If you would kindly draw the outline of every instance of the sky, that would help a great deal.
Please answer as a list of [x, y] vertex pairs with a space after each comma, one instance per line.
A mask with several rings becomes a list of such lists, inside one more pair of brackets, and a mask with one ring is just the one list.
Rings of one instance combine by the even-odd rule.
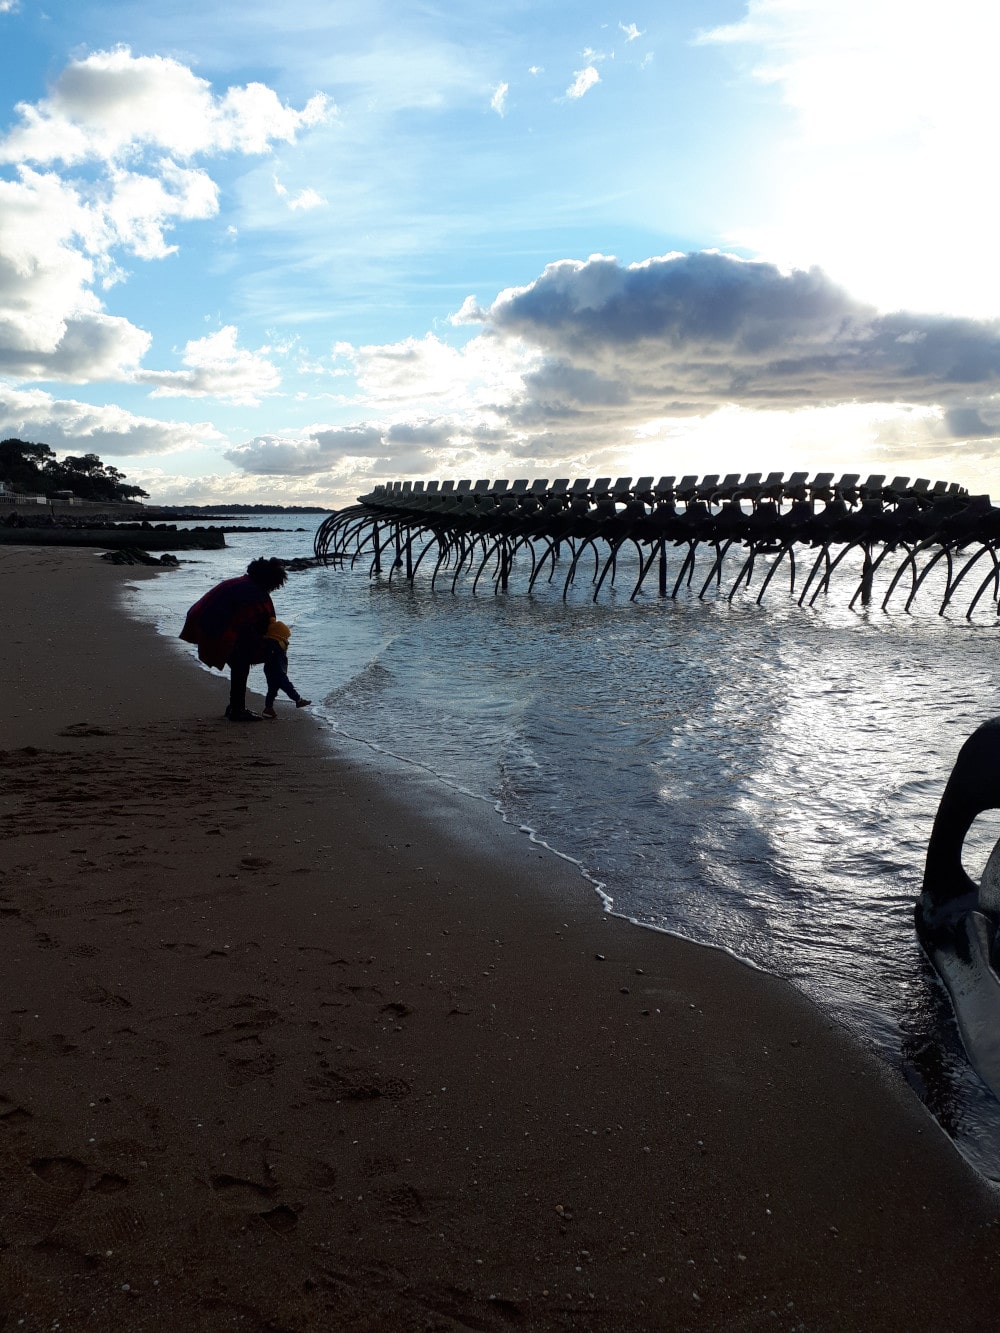
[[1000, 7], [986, 0], [641, 0], [621, 5], [592, 0], [240, 0], [0, 0], [0, 436], [48, 444], [60, 455], [97, 453], [164, 504], [237, 502], [344, 506], [386, 480], [627, 476], [810, 469], [930, 477], [1000, 496], [1000, 266], [997, 261], [996, 76]]

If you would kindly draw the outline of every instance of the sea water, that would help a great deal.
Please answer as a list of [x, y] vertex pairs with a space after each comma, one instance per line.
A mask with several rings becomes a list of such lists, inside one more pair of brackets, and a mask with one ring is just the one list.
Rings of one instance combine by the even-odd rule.
[[[996, 619], [985, 600], [970, 623], [962, 606], [938, 616], [941, 586], [928, 584], [911, 614], [881, 612], [879, 590], [868, 609], [848, 608], [857, 580], [846, 573], [811, 607], [798, 605], [781, 573], [758, 606], [759, 576], [730, 602], [716, 592], [701, 600], [698, 578], [674, 600], [655, 597], [655, 584], [634, 602], [629, 568], [593, 602], [590, 567], [563, 597], [565, 563], [527, 595], [527, 566], [499, 596], [486, 576], [473, 596], [470, 579], [430, 586], [421, 569], [413, 588], [387, 565], [373, 578], [365, 560], [293, 573], [275, 598], [279, 617], [292, 625], [289, 674], [337, 739], [357, 758], [383, 754], [419, 766], [428, 779], [492, 803], [502, 817], [581, 865], [581, 892], [600, 892], [610, 910], [635, 922], [725, 949], [758, 968], [786, 978], [904, 1074], [960, 1149], [984, 1174], [1000, 1180], [1000, 1106], [967, 1065], [946, 996], [915, 939], [913, 910], [936, 806], [962, 740], [984, 719], [1000, 712], [1000, 659]], [[256, 555], [309, 556], [318, 519], [287, 516], [235, 521], [278, 532], [228, 533], [226, 550], [186, 555], [180, 567], [130, 589], [129, 608], [175, 639], [187, 607], [219, 579], [239, 575]], [[966, 867], [977, 880], [1000, 829], [995, 811], [978, 820], [966, 844]]]

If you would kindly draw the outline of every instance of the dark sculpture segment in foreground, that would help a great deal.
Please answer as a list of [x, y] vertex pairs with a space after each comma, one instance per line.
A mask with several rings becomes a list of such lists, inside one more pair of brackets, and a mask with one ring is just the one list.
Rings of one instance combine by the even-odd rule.
[[1000, 1097], [1000, 843], [993, 849], [978, 887], [961, 864], [964, 841], [976, 817], [984, 811], [1000, 808], [1000, 717], [984, 722], [963, 744], [942, 797], [928, 846], [923, 884], [915, 912], [916, 929], [924, 950], [947, 988], [970, 1062], [995, 1095]]
[[942, 613], [960, 589], [969, 597], [968, 617], [990, 587], [993, 604], [1000, 600], [1000, 512], [985, 495], [971, 496], [958, 484], [900, 477], [846, 475], [801, 473], [697, 476], [582, 480], [397, 482], [378, 487], [320, 525], [315, 542], [315, 555], [327, 561], [369, 559], [371, 573], [403, 569], [411, 581], [420, 569], [430, 570], [431, 583], [447, 577], [453, 591], [462, 577], [506, 591], [516, 563], [525, 570], [529, 592], [539, 578], [553, 579], [560, 561], [564, 595], [583, 573], [591, 573], [594, 599], [616, 575], [623, 549], [635, 554], [633, 599], [654, 579], [659, 596], [677, 596], [682, 586], [695, 586], [702, 598], [713, 588], [731, 599], [762, 570], [758, 603], [783, 564], [800, 603], [813, 604], [839, 569], [854, 568], [858, 583], [851, 604], [872, 602], [876, 575], [892, 553], [899, 563], [885, 565], [883, 610], [894, 596], [908, 609], [933, 570], [945, 573]]

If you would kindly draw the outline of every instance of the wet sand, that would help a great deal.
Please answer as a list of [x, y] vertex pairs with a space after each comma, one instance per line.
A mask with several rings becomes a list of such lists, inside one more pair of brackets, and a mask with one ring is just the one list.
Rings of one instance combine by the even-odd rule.
[[222, 720], [227, 687], [117, 608], [119, 586], [154, 573], [105, 565], [89, 551], [0, 548], [6, 607], [0, 769], [0, 1330], [328, 1330], [981, 1329], [1000, 1295], [1000, 1200], [953, 1149], [908, 1088], [790, 988], [723, 955], [609, 918], [574, 869], [468, 803], [430, 808], [426, 785], [395, 772], [390, 786], [334, 752], [308, 710], [283, 709], [279, 722], [237, 726]]

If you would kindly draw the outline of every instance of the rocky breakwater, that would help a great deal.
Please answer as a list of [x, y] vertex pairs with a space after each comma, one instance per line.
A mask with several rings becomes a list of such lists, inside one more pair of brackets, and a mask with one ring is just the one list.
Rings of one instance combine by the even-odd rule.
[[226, 544], [224, 534], [220, 528], [212, 526], [179, 529], [174, 524], [152, 524], [147, 521], [113, 522], [99, 515], [84, 519], [48, 515], [25, 515], [14, 513], [0, 524], [0, 544], [35, 545], [90, 546], [108, 549], [137, 548], [162, 551], [222, 549]]

